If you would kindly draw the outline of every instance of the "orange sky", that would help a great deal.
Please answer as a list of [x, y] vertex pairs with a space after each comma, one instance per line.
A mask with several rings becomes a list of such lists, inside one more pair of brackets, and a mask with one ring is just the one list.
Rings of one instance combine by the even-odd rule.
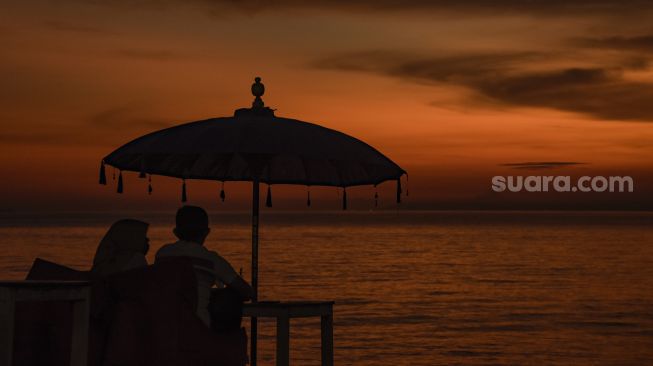
[[[13, 1], [0, 4], [0, 73], [2, 80], [0, 95], [0, 188], [5, 196], [0, 210], [93, 210], [175, 208], [179, 203], [179, 183], [162, 178], [155, 182], [155, 194], [149, 198], [135, 175], [126, 177], [126, 195], [120, 196], [96, 184], [99, 160], [115, 148], [144, 133], [182, 122], [232, 114], [234, 109], [251, 105], [250, 85], [254, 76], [261, 76], [266, 86], [265, 102], [283, 116], [313, 122], [351, 134], [375, 146], [410, 173], [410, 193], [406, 208], [544, 208], [554, 206], [573, 208], [653, 208], [653, 73], [648, 66], [653, 53], [652, 12], [638, 1], [581, 0], [577, 8], [561, 1], [542, 3], [502, 0], [488, 8], [482, 2], [408, 1], [399, 9], [389, 1], [313, 2], [280, 1], [264, 7], [257, 2], [185, 1]], [[557, 194], [497, 195], [490, 190], [490, 178], [495, 175], [631, 175], [635, 180], [634, 194]], [[306, 188], [275, 188], [275, 208], [301, 207]], [[217, 206], [217, 184], [192, 183], [190, 202]], [[576, 162], [584, 164], [541, 170], [515, 169], [501, 164], [523, 162]], [[245, 184], [231, 184], [227, 208], [245, 208], [249, 193]], [[371, 208], [373, 188], [353, 189], [353, 208]], [[333, 188], [315, 191], [322, 208], [338, 208], [339, 202]], [[383, 207], [393, 207], [391, 187], [381, 188]]]

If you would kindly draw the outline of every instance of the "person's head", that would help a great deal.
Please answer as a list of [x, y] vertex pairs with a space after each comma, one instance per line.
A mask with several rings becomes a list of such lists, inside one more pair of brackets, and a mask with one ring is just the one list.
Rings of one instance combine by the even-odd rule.
[[205, 210], [200, 207], [194, 206], [183, 206], [176, 212], [176, 226], [173, 231], [176, 236], [181, 240], [203, 244], [210, 231], [209, 227], [208, 216]]
[[123, 219], [115, 222], [109, 229], [102, 240], [102, 241], [107, 243], [107, 247], [112, 248], [113, 253], [128, 252], [133, 252], [147, 254], [149, 247], [149, 239], [147, 235], [149, 224], [140, 220], [130, 219]]
[[142, 221], [131, 219], [122, 219], [114, 223], [109, 229], [98, 246], [93, 262], [92, 272], [107, 275], [120, 270], [121, 259], [131, 258], [137, 255], [145, 256], [149, 249], [149, 239], [147, 235], [149, 224]]

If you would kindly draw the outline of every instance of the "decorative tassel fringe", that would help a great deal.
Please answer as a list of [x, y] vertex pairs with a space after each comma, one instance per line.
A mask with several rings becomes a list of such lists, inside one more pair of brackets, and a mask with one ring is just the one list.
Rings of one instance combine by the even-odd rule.
[[149, 175], [148, 178], [148, 195], [151, 195], [153, 190], [151, 182], [151, 175]]
[[102, 185], [106, 185], [107, 183], [106, 176], [104, 160], [103, 162], [102, 160], [99, 173], [99, 184]]
[[145, 161], [143, 157], [141, 160], [140, 167], [139, 179], [140, 178], [146, 178], [145, 165]]
[[311, 207], [311, 201], [310, 190], [308, 190], [307, 193], [307, 207]]
[[397, 180], [397, 186], [396, 201], [398, 204], [401, 203], [401, 196], [402, 192], [401, 183], [401, 178], [400, 176]]
[[347, 210], [347, 195], [346, 188], [343, 188], [343, 195], [342, 208], [343, 210]]
[[112, 180], [116, 181], [114, 180], [116, 180], [116, 170], [114, 166], [113, 171]]
[[378, 206], [378, 201], [379, 195], [378, 197], [378, 192], [375, 191], [374, 198], [374, 207], [377, 208]]
[[184, 203], [187, 202], [187, 196], [186, 183], [184, 178], [182, 185], [181, 201]]
[[405, 194], [407, 198], [409, 195], [409, 187], [408, 178], [408, 174], [406, 172], [406, 190]]
[[266, 207], [272, 207], [271, 186], [269, 185], [268, 185], [266, 201]]
[[219, 197], [220, 197], [221, 201], [224, 202], [226, 197], [224, 189], [224, 182], [223, 180], [222, 185]]
[[118, 181], [117, 189], [117, 193], [123, 194], [123, 184], [122, 171], [120, 171]]

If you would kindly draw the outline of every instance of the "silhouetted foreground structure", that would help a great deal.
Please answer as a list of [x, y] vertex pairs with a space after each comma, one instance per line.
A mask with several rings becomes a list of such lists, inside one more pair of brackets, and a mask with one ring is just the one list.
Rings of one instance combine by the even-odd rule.
[[[153, 132], [127, 143], [103, 158], [100, 165], [99, 184], [107, 184], [105, 165], [109, 165], [119, 170], [117, 193], [124, 192], [123, 171], [139, 172], [141, 179], [155, 174], [182, 179], [181, 200], [186, 203], [188, 195], [185, 180], [196, 179], [222, 181], [243, 181], [252, 182], [252, 272], [253, 302], [258, 301], [258, 263], [259, 187], [260, 183], [268, 184], [266, 206], [272, 206], [271, 186], [275, 184], [287, 184], [304, 185], [308, 188], [306, 205], [310, 206], [310, 186], [332, 186], [341, 188], [343, 209], [347, 208], [347, 187], [363, 185], [377, 185], [387, 181], [397, 181], [396, 202], [400, 203], [402, 193], [401, 178], [407, 172], [373, 147], [349, 135], [314, 124], [292, 119], [275, 116], [274, 110], [265, 106], [261, 98], [265, 89], [258, 76], [250, 89], [255, 97], [251, 108], [242, 108], [235, 111], [233, 116], [196, 121]], [[252, 366], [256, 366], [257, 319], [253, 316], [251, 324], [251, 356]], [[224, 188], [219, 195], [225, 199]], [[153, 192], [150, 184], [147, 192]]]
[[[71, 304], [72, 329], [65, 344], [70, 349], [69, 356], [71, 366], [87, 366], [88, 355], [90, 292], [91, 285], [90, 281], [0, 281], [0, 365], [14, 365], [14, 333], [17, 304], [28, 302], [57, 303], [64, 301]], [[33, 352], [47, 352], [47, 349], [39, 348], [38, 342], [30, 342], [29, 346], [35, 346]], [[49, 329], [31, 329], [26, 333], [43, 334]], [[42, 346], [60, 346], [56, 343], [62, 339], [55, 339]], [[25, 330], [19, 327], [30, 326], [23, 324], [18, 324], [19, 328], [18, 332]], [[45, 364], [46, 360], [33, 366]], [[17, 360], [19, 364], [24, 364], [21, 360]], [[30, 338], [35, 341], [36, 336]], [[56, 315], [56, 308], [55, 312], [50, 315]]]
[[244, 313], [252, 317], [263, 318], [263, 317], [274, 318], [276, 321], [276, 366], [288, 366], [290, 358], [290, 318], [296, 318], [319, 317], [321, 330], [321, 366], [333, 366], [334, 362], [333, 345], [333, 301], [291, 301], [289, 302], [258, 302], [245, 305]]
[[[218, 333], [211, 331], [196, 315], [197, 297], [195, 275], [191, 262], [184, 259], [151, 265], [102, 278], [95, 278], [88, 272], [75, 270], [53, 263], [37, 259], [28, 275], [27, 280], [91, 281], [90, 321], [88, 344], [88, 366], [163, 366], [204, 365], [241, 366], [247, 363], [247, 336], [243, 328], [234, 331]], [[17, 302], [15, 318], [14, 349], [13, 366], [33, 365], [68, 366], [70, 362], [73, 306], [70, 302]]]

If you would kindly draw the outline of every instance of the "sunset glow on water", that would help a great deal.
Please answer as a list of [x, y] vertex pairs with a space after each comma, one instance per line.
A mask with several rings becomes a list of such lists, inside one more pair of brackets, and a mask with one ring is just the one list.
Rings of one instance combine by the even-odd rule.
[[[653, 358], [653, 216], [645, 213], [586, 213], [408, 212], [361, 213], [267, 213], [262, 216], [260, 256], [261, 300], [335, 300], [335, 361], [341, 365], [492, 365], [496, 364], [583, 365], [645, 365]], [[121, 215], [39, 215], [35, 218], [3, 218], [0, 272], [3, 278], [22, 279], [36, 256], [81, 269], [88, 269], [97, 244], [110, 222]], [[247, 214], [221, 214], [211, 216], [213, 230], [207, 244], [249, 275], [250, 229]], [[299, 320], [291, 322], [291, 364], [319, 365], [319, 320]], [[169, 228], [174, 218], [169, 214], [130, 214], [154, 224], [150, 231], [151, 244], [150, 259], [159, 246], [174, 240]], [[274, 321], [261, 320], [260, 364], [274, 364]], [[81, 226], [70, 221], [83, 221]]]
[[[174, 242], [175, 211], [185, 204], [202, 207], [210, 214], [212, 230], [205, 246], [222, 254], [252, 287], [238, 278], [221, 259], [192, 245], [184, 248], [212, 261], [215, 275], [202, 283], [199, 299], [208, 304], [211, 280], [228, 283], [243, 297], [256, 298], [256, 247], [259, 260], [259, 300], [334, 300], [335, 364], [344, 366], [523, 365], [653, 366], [653, 7], [650, 0], [347, 0], [238, 0], [1, 0], [0, 13], [0, 281], [24, 279], [36, 257], [88, 271], [101, 238], [116, 220], [129, 217], [149, 222], [149, 263], [162, 245]], [[105, 353], [90, 351], [102, 364], [130, 362], [108, 357], [139, 357], [138, 366], [178, 361], [159, 351], [165, 347], [186, 362], [191, 356], [156, 339], [170, 340], [149, 321], [139, 342], [128, 340], [131, 314], [160, 319], [112, 293], [108, 298], [128, 310], [103, 309], [90, 318]], [[15, 327], [16, 344], [0, 329], [0, 365], [14, 354], [32, 355], [36, 336], [68, 358], [64, 337], [49, 331], [65, 327], [45, 321], [56, 306], [27, 304], [22, 317], [39, 324]], [[144, 223], [124, 222], [108, 238], [97, 263], [111, 270], [143, 261]], [[315, 319], [292, 319], [290, 357], [292, 365], [320, 364], [320, 323]], [[275, 322], [260, 318], [259, 366], [275, 364]], [[182, 220], [179, 239], [199, 243], [207, 232], [203, 210], [189, 209], [196, 215]], [[0, 297], [7, 298], [26, 282], [0, 284]], [[214, 336], [200, 323], [190, 335], [211, 343]], [[197, 325], [187, 298], [173, 297], [168, 306], [182, 301], [191, 320], [181, 325]], [[222, 342], [196, 348], [214, 352]]]

